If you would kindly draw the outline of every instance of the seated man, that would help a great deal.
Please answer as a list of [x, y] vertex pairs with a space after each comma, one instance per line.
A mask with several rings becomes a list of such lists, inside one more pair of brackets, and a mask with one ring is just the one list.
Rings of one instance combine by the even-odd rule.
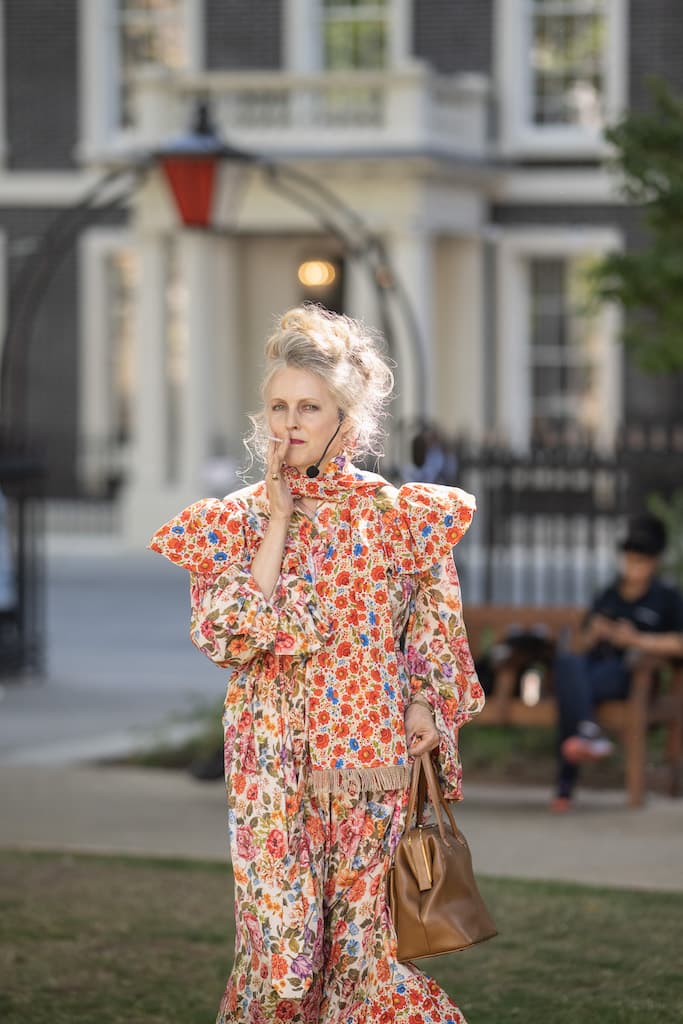
[[585, 621], [581, 641], [581, 654], [560, 654], [556, 659], [554, 669], [555, 690], [559, 708], [559, 767], [556, 796], [551, 808], [560, 813], [569, 810], [580, 761], [605, 759], [614, 748], [595, 721], [595, 707], [602, 701], [627, 698], [630, 682], [629, 652], [639, 652], [666, 657], [683, 657], [683, 595], [675, 588], [657, 579], [660, 557], [666, 546], [666, 530], [660, 519], [644, 514], [631, 520], [626, 538], [621, 544], [621, 562], [619, 577], [595, 599]]

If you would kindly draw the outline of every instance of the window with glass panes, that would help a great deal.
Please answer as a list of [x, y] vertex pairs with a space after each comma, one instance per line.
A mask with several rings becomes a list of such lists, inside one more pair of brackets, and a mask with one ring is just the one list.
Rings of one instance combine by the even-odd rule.
[[361, 0], [321, 0], [323, 36], [323, 65], [328, 70], [369, 70], [385, 68], [388, 64], [389, 38], [390, 0], [376, 0], [372, 2]]
[[529, 262], [530, 308], [530, 381], [532, 433], [538, 436], [549, 430], [576, 428], [589, 434], [595, 430], [601, 418], [597, 368], [600, 347], [599, 324], [597, 315], [588, 311], [586, 273], [591, 257], [573, 257], [569, 259], [559, 258], [533, 258]]
[[185, 65], [187, 57], [184, 28], [184, 0], [116, 0], [118, 13], [119, 98], [120, 127], [130, 127], [134, 122], [134, 113], [132, 107], [132, 83], [135, 72], [143, 67], [152, 65], [179, 71]]
[[539, 126], [570, 126], [598, 130], [604, 125], [606, 46], [606, 0], [528, 0], [531, 34], [531, 121]]

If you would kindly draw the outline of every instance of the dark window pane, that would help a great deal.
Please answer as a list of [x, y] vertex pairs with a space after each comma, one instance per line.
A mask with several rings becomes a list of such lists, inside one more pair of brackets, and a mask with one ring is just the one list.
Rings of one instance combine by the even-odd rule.
[[386, 27], [384, 22], [360, 22], [356, 24], [355, 43], [355, 67], [369, 70], [384, 68], [386, 60]]
[[329, 19], [324, 26], [324, 63], [327, 70], [343, 70], [347, 69], [368, 70], [381, 69], [386, 66], [387, 48], [387, 29], [385, 21], [343, 20]]
[[535, 124], [577, 124], [593, 129], [603, 126], [603, 110], [605, 37], [605, 16], [598, 3], [587, 8], [585, 3], [559, 2], [536, 3], [533, 15], [533, 43], [530, 57], [532, 73], [532, 114]]
[[325, 67], [330, 70], [343, 70], [353, 67], [353, 47], [352, 26], [344, 22], [327, 22], [324, 29], [324, 59]]
[[531, 419], [535, 430], [542, 431], [547, 428], [564, 429], [570, 426], [580, 426], [583, 430], [592, 431], [599, 421], [599, 403], [594, 327], [583, 307], [583, 293], [585, 286], [581, 275], [591, 261], [588, 256], [574, 259], [533, 259], [529, 261], [530, 311], [530, 336], [529, 363], [531, 402]]

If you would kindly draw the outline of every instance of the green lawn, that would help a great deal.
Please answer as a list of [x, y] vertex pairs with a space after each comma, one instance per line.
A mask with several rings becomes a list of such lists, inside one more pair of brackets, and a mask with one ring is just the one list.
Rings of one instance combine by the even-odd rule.
[[[231, 963], [231, 880], [227, 867], [201, 863], [84, 855], [4, 853], [0, 856], [0, 1020], [5, 1024], [205, 1024], [213, 1022]], [[483, 879], [480, 886], [499, 924], [500, 937], [479, 947], [423, 964], [457, 1000], [472, 1024], [575, 1024], [679, 1024], [683, 1019], [683, 973], [679, 968], [683, 894], [641, 893], [526, 881]]]

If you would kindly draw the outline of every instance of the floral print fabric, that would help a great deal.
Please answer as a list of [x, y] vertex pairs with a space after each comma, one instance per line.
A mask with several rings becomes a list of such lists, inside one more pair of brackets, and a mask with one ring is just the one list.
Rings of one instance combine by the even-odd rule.
[[[281, 583], [290, 580], [289, 594], [299, 609], [305, 603], [322, 641], [305, 650], [312, 782], [318, 792], [346, 789], [404, 787], [410, 780], [400, 684], [400, 635], [395, 633], [388, 594], [394, 576], [419, 574], [449, 552], [469, 526], [475, 506], [472, 497], [459, 489], [410, 484], [393, 493], [381, 477], [359, 471], [342, 457], [331, 461], [321, 478], [312, 480], [288, 466], [285, 474], [292, 492], [331, 499], [337, 510], [334, 530], [328, 531], [322, 556], [314, 567], [308, 564], [309, 553], [299, 545], [288, 545], [284, 551]], [[267, 499], [261, 484], [244, 496], [257, 518], [250, 521], [248, 511], [198, 502], [156, 533], [152, 546], [189, 567], [210, 557], [216, 567], [246, 569], [267, 526]], [[270, 638], [268, 654], [278, 645], [286, 658], [297, 646], [297, 632], [282, 605], [259, 605], [258, 590], [242, 579], [243, 588], [232, 608], [224, 607], [221, 618], [223, 628], [233, 633], [245, 619], [252, 635], [254, 659], [264, 661], [264, 638]], [[451, 690], [461, 695], [471, 683], [471, 663], [449, 660]], [[377, 712], [376, 722], [367, 717], [368, 702]], [[303, 593], [295, 581], [310, 585]]]
[[[406, 789], [362, 786], [356, 791], [317, 792], [312, 785], [312, 718], [323, 736], [328, 707], [311, 705], [310, 659], [330, 645], [329, 613], [316, 586], [331, 541], [343, 527], [344, 502], [326, 501], [312, 520], [298, 512], [292, 517], [281, 577], [268, 601], [250, 576], [249, 565], [267, 523], [267, 505], [258, 486], [227, 498], [196, 503], [158, 531], [150, 546], [191, 570], [192, 641], [217, 664], [234, 669], [228, 683], [224, 709], [225, 762], [231, 850], [235, 875], [237, 937], [235, 962], [218, 1017], [219, 1024], [285, 1020], [353, 1024], [427, 1021], [460, 1024], [464, 1019], [449, 997], [411, 965], [398, 963], [385, 891], [387, 867], [404, 826]], [[400, 530], [411, 513], [417, 528], [432, 501], [444, 502], [443, 489], [417, 485], [397, 492], [381, 484], [374, 495], [383, 526], [382, 543], [396, 556], [386, 577], [387, 607], [397, 661], [396, 687], [400, 708], [419, 689], [432, 704], [441, 739], [437, 757], [441, 782], [449, 799], [461, 797], [461, 773], [457, 747], [458, 728], [484, 704], [464, 632], [457, 574], [451, 556], [438, 548], [426, 554], [426, 569], [408, 572], [407, 565], [416, 570], [419, 544]], [[358, 728], [383, 740], [383, 712], [362, 688], [362, 676], [346, 681], [352, 698], [356, 686], [365, 694], [365, 718]], [[355, 602], [338, 611], [352, 621], [359, 612]]]
[[[231, 821], [234, 829], [236, 945], [234, 966], [217, 1016], [217, 1024], [263, 1024], [272, 1020], [334, 1024], [418, 1023], [463, 1024], [464, 1019], [450, 998], [411, 965], [396, 962], [395, 937], [385, 896], [386, 876], [391, 854], [403, 828], [407, 795], [402, 791], [319, 797], [308, 787], [298, 787], [295, 763], [288, 759], [289, 793], [299, 793], [289, 805], [290, 817], [283, 813], [278, 780], [244, 769], [239, 738], [236, 750], [230, 743], [225, 751], [235, 785], [229, 797]], [[293, 749], [303, 750], [304, 720], [297, 719], [292, 736]], [[302, 931], [309, 940], [291, 961], [281, 952], [291, 942], [298, 951]]]

